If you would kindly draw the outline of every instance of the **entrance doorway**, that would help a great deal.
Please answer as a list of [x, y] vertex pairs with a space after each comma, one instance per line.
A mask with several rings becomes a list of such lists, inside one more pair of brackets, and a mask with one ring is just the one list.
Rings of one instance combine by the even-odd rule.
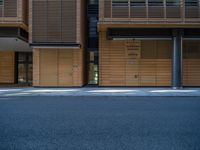
[[88, 76], [88, 85], [98, 85], [98, 51], [90, 51], [88, 52], [87, 61], [87, 66], [88, 72], [87, 70], [88, 74], [87, 72]]
[[32, 85], [33, 73], [32, 56], [33, 58], [32, 53], [33, 52], [17, 52], [16, 55], [16, 75], [17, 73], [16, 78], [18, 79], [16, 79], [18, 84], [21, 84]]

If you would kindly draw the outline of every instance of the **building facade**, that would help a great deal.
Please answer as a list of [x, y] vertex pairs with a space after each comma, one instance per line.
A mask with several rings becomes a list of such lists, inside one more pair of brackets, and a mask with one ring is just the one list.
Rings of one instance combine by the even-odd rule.
[[85, 30], [86, 26], [85, 17], [86, 2], [82, 0], [30, 0], [29, 6], [29, 42], [33, 50], [33, 86], [83, 86], [85, 83], [85, 69]]
[[199, 39], [200, 31], [200, 0], [101, 0], [99, 4], [99, 21], [98, 25], [99, 35], [99, 85], [102, 86], [172, 86], [176, 88], [184, 86], [200, 86], [200, 43]]
[[[31, 49], [28, 43], [28, 4], [27, 0], [0, 0], [0, 83], [3, 84], [7, 84], [24, 83], [31, 82], [32, 78], [32, 70]], [[28, 55], [30, 59], [29, 63], [26, 63], [28, 58]]]
[[200, 86], [200, 0], [28, 0], [0, 0], [0, 84], [29, 84], [35, 87], [80, 87], [85, 85], [110, 86], [151, 86], [155, 87], [164, 86], [170, 86], [177, 88], [184, 86]]

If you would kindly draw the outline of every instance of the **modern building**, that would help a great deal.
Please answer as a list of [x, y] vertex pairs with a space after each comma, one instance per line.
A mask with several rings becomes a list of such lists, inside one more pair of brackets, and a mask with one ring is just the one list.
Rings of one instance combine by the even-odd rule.
[[1, 84], [5, 84], [26, 83], [31, 82], [32, 78], [32, 64], [31, 49], [28, 43], [28, 5], [27, 0], [0, 0], [0, 82]]
[[100, 0], [99, 5], [99, 21], [98, 25], [99, 35], [99, 85], [102, 86], [173, 86], [175, 89], [183, 86], [200, 86], [200, 43], [199, 39], [200, 35], [200, 0]]
[[83, 86], [85, 83], [85, 66], [86, 34], [86, 1], [84, 0], [30, 0], [29, 7], [29, 42], [33, 50], [33, 86]]
[[80, 87], [86, 85], [109, 86], [151, 86], [155, 87], [164, 86], [170, 86], [177, 88], [184, 86], [200, 86], [200, 0], [28, 0], [0, 0], [0, 84], [22, 84], [20, 83], [30, 84], [36, 87]]

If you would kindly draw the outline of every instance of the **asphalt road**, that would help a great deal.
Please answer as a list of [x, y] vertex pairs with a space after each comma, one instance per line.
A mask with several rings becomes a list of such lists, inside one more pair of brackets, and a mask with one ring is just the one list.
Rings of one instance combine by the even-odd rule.
[[0, 100], [0, 150], [200, 150], [200, 97], [114, 97], [2, 97]]

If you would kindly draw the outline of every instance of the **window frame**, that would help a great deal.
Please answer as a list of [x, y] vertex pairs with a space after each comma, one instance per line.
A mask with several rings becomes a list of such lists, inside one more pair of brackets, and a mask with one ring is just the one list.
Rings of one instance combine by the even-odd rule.
[[3, 6], [4, 4], [4, 0], [0, 0], [0, 6]]
[[112, 0], [112, 7], [119, 7], [117, 8], [121, 7], [125, 7], [128, 8], [129, 6], [129, 0]]

